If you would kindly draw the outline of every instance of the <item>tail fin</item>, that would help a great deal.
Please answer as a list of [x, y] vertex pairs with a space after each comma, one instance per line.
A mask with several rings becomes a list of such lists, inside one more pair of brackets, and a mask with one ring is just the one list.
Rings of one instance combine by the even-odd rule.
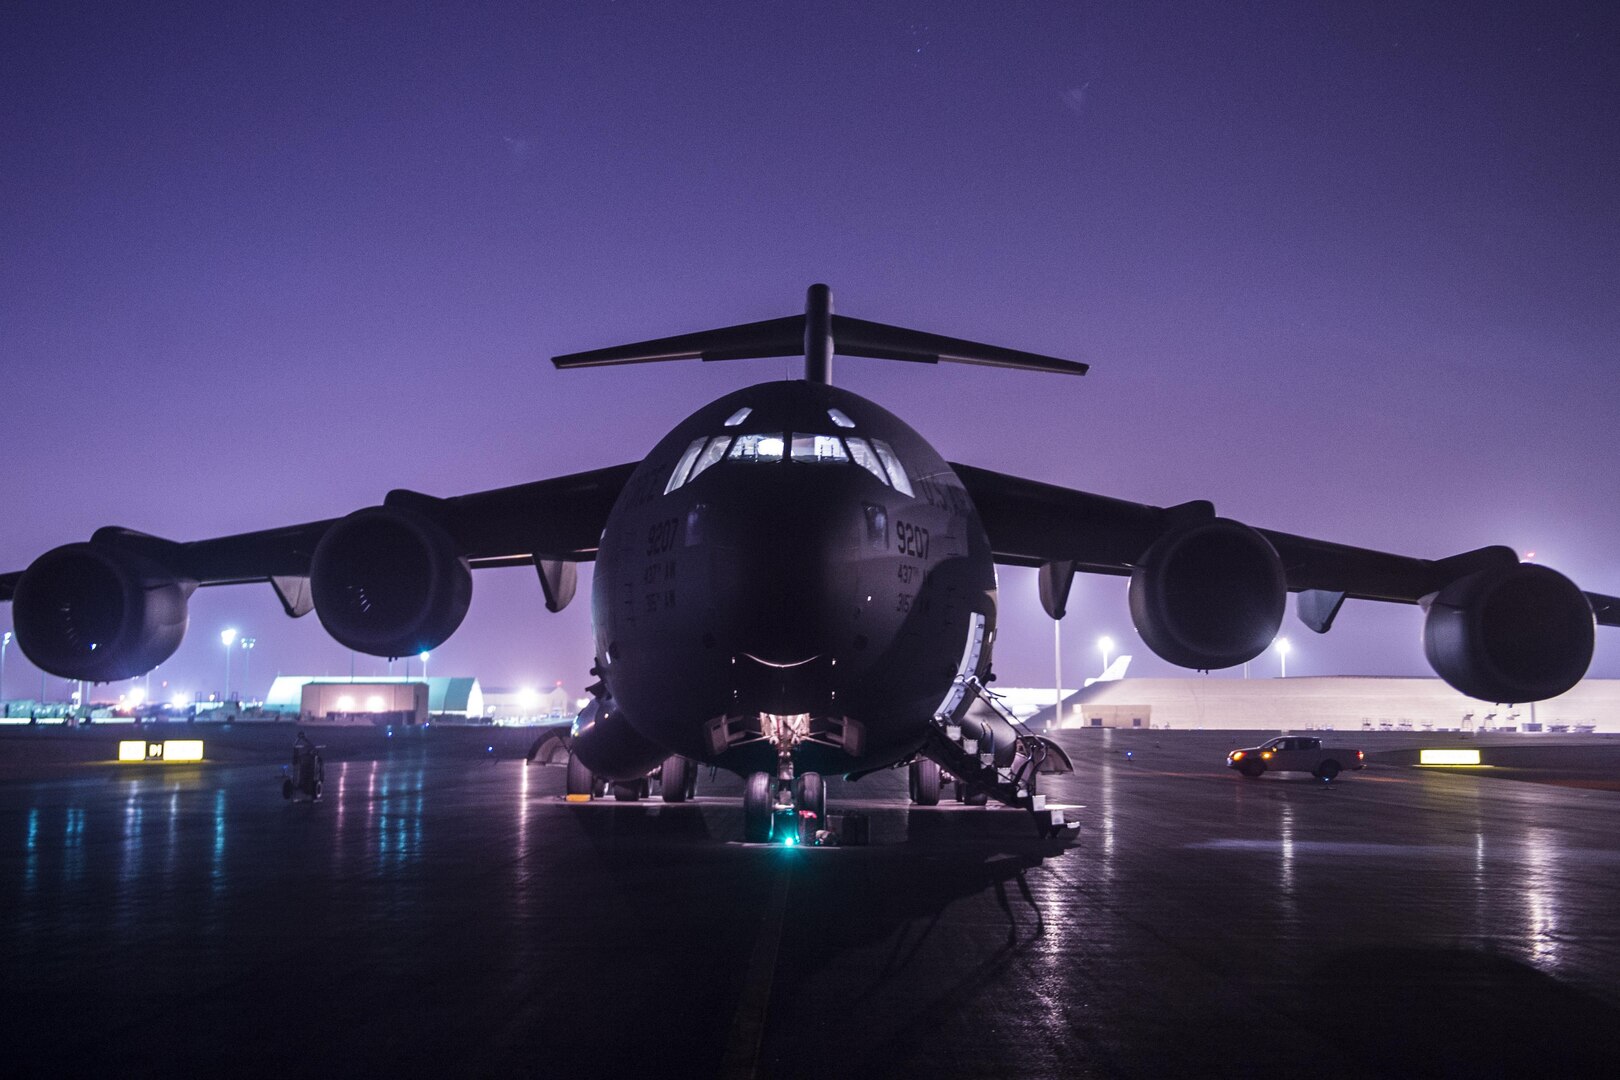
[[1086, 679], [1083, 684], [1083, 688], [1091, 686], [1096, 683], [1122, 680], [1132, 659], [1131, 655], [1121, 655], [1112, 661], [1100, 676]]
[[830, 383], [830, 359], [833, 354], [926, 363], [949, 362], [1084, 376], [1087, 364], [832, 314], [831, 293], [827, 286], [818, 284], [809, 287], [805, 314], [552, 357], [553, 364], [560, 369], [691, 359], [711, 361], [796, 355], [802, 351], [806, 359], [806, 380]]

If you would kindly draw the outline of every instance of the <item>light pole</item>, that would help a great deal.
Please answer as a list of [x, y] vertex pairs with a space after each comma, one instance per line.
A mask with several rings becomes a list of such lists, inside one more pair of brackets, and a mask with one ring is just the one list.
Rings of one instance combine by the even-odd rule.
[[1275, 647], [1280, 659], [1280, 670], [1282, 678], [1286, 678], [1286, 668], [1287, 658], [1291, 650], [1291, 645], [1287, 638], [1278, 638], [1275, 644]]
[[251, 651], [256, 645], [256, 639], [251, 637], [243, 637], [240, 642], [240, 646], [244, 652], [244, 668], [241, 682], [245, 693], [250, 681], [250, 667]]
[[1110, 657], [1115, 647], [1115, 642], [1111, 637], [1105, 635], [1098, 640], [1098, 647], [1102, 654], [1102, 674], [1106, 675], [1108, 670]]
[[429, 651], [423, 651], [418, 655], [423, 667], [422, 676], [425, 683], [428, 677], [428, 669]]
[[9, 716], [9, 709], [5, 706], [4, 689], [4, 669], [6, 652], [13, 638], [13, 632], [6, 631], [0, 641], [0, 715]]
[[230, 667], [231, 649], [238, 633], [235, 628], [227, 628], [221, 631], [220, 636], [225, 652], [225, 666], [224, 689], [221, 702], [228, 701], [230, 694]]
[[1051, 729], [1062, 729], [1062, 681], [1060, 619], [1053, 618], [1054, 636], [1054, 664], [1055, 698], [1054, 715], [1051, 724]]

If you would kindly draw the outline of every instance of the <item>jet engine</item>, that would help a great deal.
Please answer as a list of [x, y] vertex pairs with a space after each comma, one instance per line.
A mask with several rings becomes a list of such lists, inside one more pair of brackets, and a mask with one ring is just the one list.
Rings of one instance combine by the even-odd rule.
[[573, 752], [594, 775], [613, 781], [629, 781], [643, 777], [662, 764], [668, 755], [668, 751], [651, 742], [634, 730], [624, 716], [603, 703], [601, 699], [593, 698], [576, 719], [572, 728]]
[[1230, 519], [1215, 518], [1171, 529], [1153, 543], [1130, 578], [1129, 606], [1138, 634], [1157, 655], [1179, 666], [1203, 670], [1231, 667], [1246, 662], [1263, 652], [1276, 637], [1286, 606], [1286, 579], [1279, 557], [1268, 540], [1252, 528]]
[[1450, 583], [1430, 601], [1423, 628], [1424, 651], [1431, 666], [1447, 683], [1468, 696], [1492, 702], [1519, 703], [1543, 700], [1566, 692], [1584, 676], [1594, 652], [1595, 622], [1590, 602], [1573, 582], [1547, 567], [1526, 563], [1483, 570]]
[[116, 681], [145, 673], [175, 654], [188, 626], [188, 601], [196, 582], [181, 580], [154, 561], [142, 555], [95, 543], [78, 543], [55, 548], [36, 559], [18, 579], [13, 600], [13, 617], [18, 645], [31, 662], [43, 670], [63, 678], [100, 682]]
[[330, 526], [316, 547], [311, 560], [310, 585], [317, 615], [328, 633], [344, 646], [370, 655], [396, 657], [433, 649], [449, 638], [462, 622], [470, 603], [472, 588], [471, 571], [448, 533], [436, 523], [411, 510], [384, 506], [359, 509]]

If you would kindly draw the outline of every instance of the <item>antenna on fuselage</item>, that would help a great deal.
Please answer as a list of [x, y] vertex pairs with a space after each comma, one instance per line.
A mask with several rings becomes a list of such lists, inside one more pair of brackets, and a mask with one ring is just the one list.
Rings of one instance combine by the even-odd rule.
[[832, 314], [831, 288], [819, 283], [809, 287], [804, 314], [553, 357], [552, 362], [560, 369], [691, 359], [708, 361], [789, 356], [804, 352], [806, 381], [829, 384], [833, 354], [924, 363], [952, 362], [1013, 369], [1084, 375], [1088, 364]]

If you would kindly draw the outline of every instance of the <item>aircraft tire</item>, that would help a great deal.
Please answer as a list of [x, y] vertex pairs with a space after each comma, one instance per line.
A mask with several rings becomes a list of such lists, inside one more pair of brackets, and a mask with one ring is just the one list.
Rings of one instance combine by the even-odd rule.
[[926, 806], [938, 805], [940, 793], [940, 767], [937, 762], [926, 758], [919, 758], [911, 763], [909, 770], [912, 802], [917, 805]]
[[817, 829], [826, 829], [825, 794], [825, 787], [823, 778], [819, 773], [809, 772], [798, 776], [794, 782], [795, 807], [800, 811], [808, 811], [814, 813]]
[[958, 779], [953, 784], [955, 800], [959, 803], [971, 806], [985, 806], [988, 801], [988, 793], [985, 789]]
[[630, 781], [614, 782], [612, 786], [612, 791], [615, 801], [624, 802], [638, 801], [642, 798], [646, 783], [645, 779], [638, 779]]
[[681, 803], [687, 800], [691, 786], [691, 775], [694, 771], [691, 760], [679, 755], [673, 755], [666, 759], [662, 767], [661, 793], [663, 801], [667, 803]]
[[584, 796], [591, 797], [597, 795], [595, 779], [588, 767], [571, 751], [567, 761], [566, 795], [571, 796]]
[[748, 843], [769, 843], [771, 838], [775, 797], [774, 781], [770, 774], [761, 771], [749, 775], [746, 782], [743, 804], [744, 828], [744, 841]]

